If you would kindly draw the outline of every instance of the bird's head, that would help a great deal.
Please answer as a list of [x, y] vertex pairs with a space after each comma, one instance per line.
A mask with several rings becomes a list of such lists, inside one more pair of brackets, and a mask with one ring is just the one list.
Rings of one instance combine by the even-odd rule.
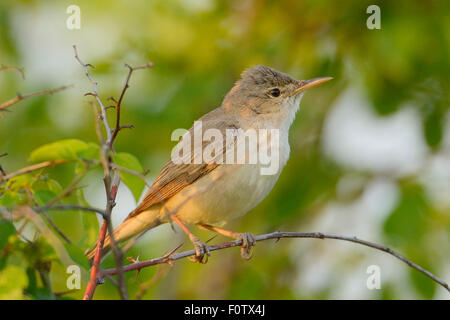
[[306, 90], [319, 85], [332, 79], [331, 77], [324, 77], [307, 80], [297, 80], [286, 74], [269, 67], [261, 65], [257, 65], [244, 71], [241, 75], [241, 79], [238, 81], [226, 96], [223, 102], [223, 106], [228, 110], [233, 111], [241, 110], [245, 108], [249, 109], [255, 113], [259, 114], [278, 113], [290, 108], [297, 108], [303, 94]]

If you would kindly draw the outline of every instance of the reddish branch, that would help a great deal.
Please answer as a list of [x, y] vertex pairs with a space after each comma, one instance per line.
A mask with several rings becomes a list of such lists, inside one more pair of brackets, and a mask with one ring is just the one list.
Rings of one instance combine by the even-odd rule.
[[[266, 234], [255, 237], [256, 241], [260, 241], [272, 239], [289, 238], [305, 238], [328, 239], [334, 239], [352, 242], [367, 246], [387, 253], [395, 257], [411, 267], [424, 274], [449, 291], [449, 285], [430, 272], [389, 248], [378, 244], [353, 237], [331, 234], [317, 233], [273, 232], [275, 233]], [[170, 265], [173, 261], [196, 255], [194, 250], [177, 253], [174, 250], [162, 257], [131, 264], [122, 268], [124, 272], [136, 270], [155, 265], [168, 263]], [[105, 218], [105, 212], [95, 208], [64, 204], [60, 205], [52, 205], [41, 207], [42, 210], [83, 210], [99, 214]], [[99, 266], [94, 262], [96, 278], [95, 287], [92, 281], [88, 286], [89, 292], [93, 292], [98, 281], [105, 277], [117, 274], [118, 268], [105, 270], [99, 274]], [[210, 251], [219, 250], [242, 245], [240, 240], [236, 240], [208, 247]], [[149, 185], [144, 175], [140, 173], [113, 163], [109, 166], [116, 170], [120, 170], [136, 176]], [[105, 221], [102, 226], [99, 241], [96, 248], [99, 257], [100, 256], [106, 231], [105, 226]], [[112, 192], [114, 199], [117, 193], [117, 188], [113, 187]], [[25, 171], [31, 171], [30, 168], [25, 168]], [[19, 171], [13, 175], [21, 174]]]
[[[95, 97], [100, 107], [101, 112], [101, 116], [98, 115], [97, 108], [93, 104], [93, 108], [96, 121], [96, 130], [100, 144], [100, 156], [104, 171], [104, 183], [107, 200], [106, 209], [103, 217], [103, 221], [96, 247], [95, 255], [93, 261], [93, 265], [91, 269], [91, 276], [84, 295], [84, 300], [92, 300], [97, 284], [97, 277], [99, 270], [99, 265], [101, 260], [106, 233], [109, 232], [112, 242], [112, 247], [118, 273], [118, 286], [120, 295], [122, 299], [127, 299], [126, 285], [123, 272], [121, 272], [122, 262], [122, 255], [121, 251], [116, 245], [112, 231], [111, 220], [110, 218], [115, 204], [115, 200], [120, 179], [119, 175], [116, 175], [115, 183], [111, 186], [110, 164], [111, 160], [109, 153], [113, 151], [110, 148], [111, 130], [108, 122], [106, 118], [106, 110], [97, 92], [97, 84], [90, 75], [88, 70], [88, 66], [94, 67], [89, 64], [84, 64], [78, 56], [77, 47], [73, 46], [76, 59], [82, 66], [86, 75], [91, 82], [94, 88], [94, 93], [88, 93]], [[101, 132], [98, 122], [101, 119], [107, 135], [106, 141]]]
[[99, 272], [100, 262], [102, 254], [104, 242], [106, 236], [107, 226], [106, 219], [104, 219], [101, 229], [99, 238], [96, 247], [96, 253], [94, 257], [93, 264], [91, 269], [91, 273], [90, 280], [88, 284], [84, 295], [83, 300], [91, 300], [95, 291], [97, 284], [97, 276]]
[[[99, 271], [99, 266], [101, 259], [106, 232], [110, 235], [112, 249], [114, 257], [118, 277], [117, 286], [122, 299], [128, 299], [125, 278], [122, 269], [123, 252], [118, 246], [114, 237], [111, 216], [120, 182], [120, 175], [117, 168], [112, 167], [112, 155], [114, 152], [113, 144], [120, 130], [124, 128], [128, 128], [133, 127], [130, 125], [120, 126], [120, 117], [121, 105], [126, 91], [129, 86], [130, 77], [134, 70], [145, 69], [154, 65], [151, 62], [143, 66], [133, 67], [126, 65], [129, 69], [125, 84], [120, 95], [119, 100], [111, 99], [115, 103], [116, 115], [114, 130], [111, 130], [106, 117], [106, 108], [100, 99], [97, 88], [97, 82], [94, 81], [89, 72], [88, 67], [93, 67], [92, 65], [83, 63], [79, 57], [75, 44], [73, 47], [76, 59], [83, 68], [85, 74], [93, 86], [93, 93], [85, 94], [94, 96], [100, 108], [101, 115], [99, 116], [95, 104], [93, 107], [96, 120], [96, 131], [101, 146], [100, 151], [100, 156], [104, 171], [104, 183], [107, 201], [106, 208], [103, 217], [104, 218], [96, 248], [90, 280], [85, 292], [84, 299], [89, 301], [93, 297], [97, 284], [97, 278]], [[102, 121], [106, 134], [106, 139], [102, 134], [98, 120]], [[115, 173], [111, 177], [111, 170]]]

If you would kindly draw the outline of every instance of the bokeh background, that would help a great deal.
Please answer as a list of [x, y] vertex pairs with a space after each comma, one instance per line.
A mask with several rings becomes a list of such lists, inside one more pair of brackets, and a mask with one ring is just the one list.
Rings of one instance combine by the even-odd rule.
[[[152, 181], [168, 158], [174, 143], [169, 139], [175, 128], [189, 128], [193, 121], [219, 105], [243, 69], [256, 64], [271, 66], [301, 79], [332, 75], [334, 80], [306, 94], [290, 133], [291, 157], [275, 188], [260, 205], [243, 218], [229, 225], [231, 229], [259, 234], [275, 231], [317, 231], [352, 235], [387, 245], [450, 282], [450, 142], [449, 73], [450, 13], [448, 1], [289, 1], [142, 0], [138, 1], [25, 1], [1, 0], [0, 5], [0, 63], [24, 68], [25, 80], [13, 71], [0, 72], [0, 102], [12, 98], [18, 92], [25, 93], [70, 84], [75, 86], [60, 93], [24, 100], [0, 115], [0, 153], [9, 152], [0, 162], [8, 173], [30, 164], [30, 152], [43, 144], [72, 137], [88, 142], [96, 142], [92, 110], [83, 94], [92, 90], [73, 54], [72, 45], [77, 44], [81, 59], [94, 65], [92, 74], [98, 83], [101, 97], [118, 96], [128, 71], [122, 64], [139, 65], [153, 60], [155, 68], [134, 73], [123, 105], [122, 124], [134, 124], [134, 129], [121, 132], [115, 145], [117, 151], [133, 154], [149, 172], [148, 179]], [[257, 243], [252, 260], [243, 262], [237, 248], [214, 252], [205, 266], [184, 260], [162, 266], [126, 274], [131, 298], [157, 299], [449, 299], [448, 293], [429, 279], [387, 254], [354, 244], [330, 240], [295, 239]], [[0, 298], [48, 299], [53, 298], [81, 298], [88, 279], [88, 272], [82, 268], [81, 289], [62, 295], [53, 295], [66, 291], [67, 267], [72, 260], [63, 261], [54, 251], [54, 238], [36, 233], [32, 223], [22, 231], [30, 243], [11, 235], [7, 239], [15, 249], [0, 249]], [[183, 250], [192, 248], [185, 236], [164, 225], [146, 234], [127, 254], [142, 260], [160, 256], [184, 242]], [[51, 216], [57, 225], [83, 250], [94, 244], [98, 229], [88, 233], [81, 223], [80, 212], [53, 212]], [[79, 184], [81, 192], [66, 201], [72, 203], [83, 197], [90, 205], [102, 208], [105, 202], [101, 168], [90, 170]], [[118, 224], [135, 206], [135, 198], [126, 185], [121, 184], [113, 217], [114, 224]], [[62, 189], [75, 178], [74, 163], [42, 171], [42, 176]], [[366, 7], [375, 3], [381, 7], [381, 30], [368, 30]], [[81, 29], [71, 31], [66, 27], [67, 7], [74, 4], [81, 8]], [[369, 290], [366, 285], [370, 265], [380, 266], [381, 290]], [[108, 282], [97, 288], [95, 299], [115, 299], [119, 297], [114, 285]], [[18, 204], [7, 200], [0, 195], [1, 205], [11, 208]], [[212, 236], [210, 232], [194, 230], [205, 240]], [[47, 266], [47, 287], [39, 274]], [[105, 268], [114, 265], [110, 256], [104, 263]], [[212, 242], [225, 241], [224, 237], [216, 237]]]

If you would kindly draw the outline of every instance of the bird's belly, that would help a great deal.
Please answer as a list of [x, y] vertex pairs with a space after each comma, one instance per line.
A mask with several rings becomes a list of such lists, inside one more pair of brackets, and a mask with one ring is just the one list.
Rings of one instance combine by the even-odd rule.
[[260, 166], [252, 164], [239, 165], [221, 165], [210, 173], [184, 189], [170, 199], [166, 205], [168, 210], [175, 212], [182, 221], [189, 223], [201, 223], [206, 224], [221, 223], [234, 219], [243, 215], [253, 208], [264, 199], [273, 187], [279, 176], [279, 173], [274, 175], [261, 175]]

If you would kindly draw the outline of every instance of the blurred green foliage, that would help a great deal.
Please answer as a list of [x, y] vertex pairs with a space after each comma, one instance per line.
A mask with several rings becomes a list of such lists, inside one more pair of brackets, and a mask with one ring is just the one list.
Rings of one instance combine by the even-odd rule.
[[[72, 44], [77, 44], [84, 61], [93, 64], [92, 74], [98, 82], [102, 99], [119, 94], [127, 71], [122, 64], [139, 65], [153, 60], [155, 68], [134, 74], [123, 105], [122, 124], [134, 124], [134, 129], [121, 131], [115, 144], [117, 164], [139, 172], [149, 169], [152, 180], [169, 157], [171, 149], [170, 134], [176, 128], [188, 128], [196, 118], [218, 106], [243, 69], [255, 64], [269, 65], [301, 79], [331, 75], [334, 81], [307, 94], [291, 133], [291, 158], [273, 192], [250, 214], [232, 225], [233, 229], [261, 233], [281, 229], [294, 231], [321, 214], [321, 209], [331, 202], [338, 202], [337, 187], [341, 178], [359, 170], [341, 165], [326, 155], [321, 146], [321, 135], [330, 107], [341, 92], [350, 86], [356, 87], [367, 98], [378, 115], [390, 116], [409, 104], [418, 110], [422, 120], [423, 136], [431, 152], [441, 151], [446, 117], [449, 113], [449, 85], [450, 2], [443, 0], [421, 1], [296, 1], [292, 0], [270, 1], [157, 0], [153, 1], [86, 1], [2, 0], [0, 4], [0, 64], [24, 67], [26, 80], [11, 70], [0, 72], [0, 103], [14, 97], [16, 92], [26, 93], [75, 82], [76, 87], [53, 95], [25, 100], [0, 113], [0, 153], [9, 152], [0, 162], [7, 174], [37, 162], [67, 159], [67, 163], [15, 177], [0, 185], [0, 206], [9, 213], [20, 211], [20, 205], [44, 205], [59, 195], [77, 176], [99, 171], [98, 146], [91, 109], [82, 94], [93, 90], [73, 57]], [[88, 276], [88, 264], [82, 252], [95, 243], [99, 228], [97, 216], [76, 210], [39, 212], [13, 223], [0, 219], [0, 299], [36, 299], [81, 298]], [[294, 276], [302, 272], [301, 261], [292, 260], [292, 240], [273, 244], [259, 243], [250, 262], [241, 261], [237, 250], [215, 252], [205, 267], [180, 260], [173, 268], [163, 266], [142, 270], [138, 278], [132, 272], [126, 275], [131, 298], [183, 298], [284, 299], [333, 297], [333, 285], [311, 292], [295, 286]], [[400, 189], [399, 199], [379, 231], [380, 239], [433, 272], [442, 273], [449, 262], [450, 208], [443, 207], [429, 196], [417, 175], [399, 178], [395, 173], [386, 173]], [[383, 284], [382, 291], [370, 293], [369, 297], [390, 299], [410, 297], [434, 298], [440, 288], [421, 274], [402, 265], [401, 273], [407, 275]], [[127, 255], [157, 257], [175, 247], [177, 243], [153, 243], [144, 250], [132, 248]], [[82, 267], [82, 289], [66, 293], [67, 266], [74, 263]], [[366, 29], [366, 7], [377, 3], [381, 9], [381, 30]], [[81, 30], [68, 30], [66, 9], [71, 3], [81, 7]], [[76, 190], [57, 203], [88, 205], [83, 188], [89, 180], [83, 179]], [[144, 188], [144, 182], [124, 172], [121, 177], [137, 202]], [[119, 296], [113, 285], [108, 282], [97, 289], [96, 298], [115, 299]], [[72, 242], [67, 243], [48, 225], [46, 214]], [[30, 228], [39, 232], [26, 240], [20, 235]], [[114, 265], [109, 256], [104, 263], [105, 269]], [[202, 239], [210, 238], [210, 233], [200, 232]], [[370, 172], [358, 172], [365, 176], [377, 175]]]

